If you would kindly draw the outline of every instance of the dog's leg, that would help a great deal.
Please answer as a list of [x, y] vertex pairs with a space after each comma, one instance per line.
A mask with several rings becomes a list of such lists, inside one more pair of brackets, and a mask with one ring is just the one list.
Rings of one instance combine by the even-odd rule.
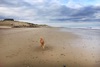
[[45, 48], [44, 44], [43, 46], [43, 50]]

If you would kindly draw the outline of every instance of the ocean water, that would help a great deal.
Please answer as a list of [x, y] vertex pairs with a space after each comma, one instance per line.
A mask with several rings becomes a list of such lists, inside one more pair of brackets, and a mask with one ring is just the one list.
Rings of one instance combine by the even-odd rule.
[[77, 28], [90, 29], [100, 29], [100, 22], [90, 22], [92, 23], [88, 22], [84, 22], [82, 23], [69, 23], [65, 25], [62, 26], [64, 27], [73, 28]]
[[[100, 29], [100, 22], [43, 22], [42, 24], [46, 24], [51, 26], [54, 26], [54, 27], [66, 27], [66, 28], [85, 28], [85, 29]], [[41, 23], [40, 23], [41, 24]]]
[[83, 22], [81, 23], [77, 22], [79, 23], [72, 22], [70, 23], [50, 23], [49, 25], [53, 26], [60, 27], [72, 28], [76, 28], [89, 29], [100, 29], [100, 22], [90, 22], [92, 23], [88, 22]]
[[72, 22], [68, 21], [70, 22], [66, 21], [68, 22], [64, 21], [37, 21], [39, 22], [34, 22], [32, 23], [41, 24], [46, 24], [50, 26], [56, 27], [60, 27], [71, 28], [76, 28], [89, 29], [100, 29], [100, 22]]

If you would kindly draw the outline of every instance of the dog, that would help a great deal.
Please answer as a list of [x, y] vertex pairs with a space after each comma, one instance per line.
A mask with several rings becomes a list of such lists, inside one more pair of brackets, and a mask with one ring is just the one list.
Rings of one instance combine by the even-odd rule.
[[45, 48], [44, 39], [42, 38], [40, 38], [40, 43], [41, 45], [40, 46], [44, 49]]

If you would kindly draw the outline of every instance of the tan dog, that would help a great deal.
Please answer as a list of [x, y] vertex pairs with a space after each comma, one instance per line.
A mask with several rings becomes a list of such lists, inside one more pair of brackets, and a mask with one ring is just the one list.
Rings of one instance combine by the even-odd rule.
[[42, 38], [40, 38], [40, 43], [42, 48], [44, 49], [45, 47], [44, 43], [44, 39]]

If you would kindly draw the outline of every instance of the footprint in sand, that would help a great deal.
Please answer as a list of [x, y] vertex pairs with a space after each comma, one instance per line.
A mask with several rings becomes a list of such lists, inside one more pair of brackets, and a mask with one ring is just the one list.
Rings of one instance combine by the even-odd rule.
[[57, 62], [59, 62], [58, 60]]
[[12, 54], [8, 56], [5, 57], [9, 58], [12, 58], [18, 55], [16, 54]]
[[65, 56], [65, 54], [60, 54], [61, 56]]
[[6, 56], [6, 58], [12, 58], [12, 56]]
[[34, 58], [35, 57], [31, 58], [34, 59]]
[[37, 56], [36, 58], [38, 58]]
[[63, 67], [66, 67], [66, 65], [63, 65]]
[[65, 49], [64, 46], [63, 49]]
[[32, 42], [34, 42], [33, 40]]
[[95, 63], [100, 63], [100, 61], [97, 61], [96, 59]]
[[52, 54], [51, 56], [53, 56]]

